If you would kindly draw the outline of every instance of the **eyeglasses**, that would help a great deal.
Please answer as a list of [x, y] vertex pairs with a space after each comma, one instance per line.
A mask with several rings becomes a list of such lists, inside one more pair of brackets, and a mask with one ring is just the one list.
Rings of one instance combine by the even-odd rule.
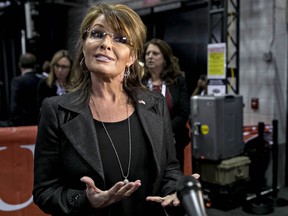
[[54, 64], [54, 65], [57, 69], [61, 69], [59, 68], [67, 70], [70, 69], [70, 66], [66, 65]]
[[88, 39], [92, 42], [102, 42], [104, 40], [105, 36], [109, 35], [112, 39], [113, 42], [117, 45], [124, 45], [122, 44], [133, 46], [133, 43], [125, 36], [117, 34], [119, 35], [117, 35], [113, 33], [107, 32], [105, 32], [101, 30], [96, 29], [92, 28], [94, 29], [89, 30], [91, 29], [84, 30], [88, 33]]

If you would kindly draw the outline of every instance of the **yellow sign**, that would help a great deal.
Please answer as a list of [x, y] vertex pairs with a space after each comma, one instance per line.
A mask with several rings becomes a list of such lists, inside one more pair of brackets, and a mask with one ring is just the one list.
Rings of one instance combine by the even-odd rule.
[[208, 44], [208, 73], [207, 75], [208, 79], [225, 79], [226, 77], [226, 44], [224, 43], [218, 43], [216, 44]]

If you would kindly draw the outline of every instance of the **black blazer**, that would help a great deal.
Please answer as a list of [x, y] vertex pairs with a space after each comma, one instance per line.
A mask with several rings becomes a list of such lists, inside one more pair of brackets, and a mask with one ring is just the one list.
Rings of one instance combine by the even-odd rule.
[[[47, 98], [43, 101], [41, 112], [41, 116], [38, 127], [38, 132], [35, 150], [34, 175], [34, 187], [33, 192], [34, 202], [45, 212], [54, 215], [106, 215], [109, 213], [100, 214], [100, 210], [91, 209], [85, 193], [86, 185], [79, 180], [83, 176], [89, 176], [94, 180], [96, 185], [101, 189], [105, 189], [103, 169], [97, 139], [97, 134], [95, 129], [92, 115], [88, 103], [79, 103], [75, 102], [79, 96], [79, 92], [75, 92], [59, 96]], [[138, 93], [134, 92], [135, 109], [153, 151], [153, 161], [156, 168], [156, 175], [153, 186], [153, 195], [164, 196], [176, 191], [176, 182], [183, 174], [180, 169], [179, 164], [176, 157], [171, 124], [167, 107], [163, 96], [154, 92], [147, 91]]]
[[11, 116], [10, 120], [12, 121], [14, 126], [36, 125], [38, 122], [38, 117], [39, 111], [37, 105], [37, 88], [38, 84], [42, 77], [34, 72], [32, 71], [20, 76], [14, 77], [11, 82], [11, 101], [10, 106]]

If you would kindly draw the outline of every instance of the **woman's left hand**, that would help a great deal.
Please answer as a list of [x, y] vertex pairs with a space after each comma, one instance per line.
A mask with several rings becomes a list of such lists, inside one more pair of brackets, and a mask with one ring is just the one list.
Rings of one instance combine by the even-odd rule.
[[166, 197], [154, 196], [150, 196], [146, 197], [146, 200], [149, 201], [161, 203], [162, 208], [163, 207], [170, 206], [179, 206], [180, 204], [180, 202], [178, 198], [177, 197], [176, 193], [173, 193], [173, 194], [165, 196]]
[[[168, 195], [164, 197], [156, 196], [150, 196], [146, 197], [146, 200], [149, 201], [161, 203], [162, 208], [163, 207], [170, 206], [178, 206], [180, 205], [180, 201], [177, 197], [177, 193], [175, 191], [175, 193]], [[196, 179], [197, 179], [201, 176], [197, 173], [193, 173], [195, 174], [190, 175]]]

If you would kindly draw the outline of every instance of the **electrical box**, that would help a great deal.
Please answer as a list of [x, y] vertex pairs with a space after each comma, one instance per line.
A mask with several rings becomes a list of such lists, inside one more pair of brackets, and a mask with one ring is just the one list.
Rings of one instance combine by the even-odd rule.
[[206, 95], [204, 96], [191, 96], [191, 109], [192, 139], [192, 155], [197, 159], [214, 160], [214, 161], [226, 159], [240, 155], [244, 151], [243, 134], [243, 97], [240, 95], [235, 95], [213, 96]]

